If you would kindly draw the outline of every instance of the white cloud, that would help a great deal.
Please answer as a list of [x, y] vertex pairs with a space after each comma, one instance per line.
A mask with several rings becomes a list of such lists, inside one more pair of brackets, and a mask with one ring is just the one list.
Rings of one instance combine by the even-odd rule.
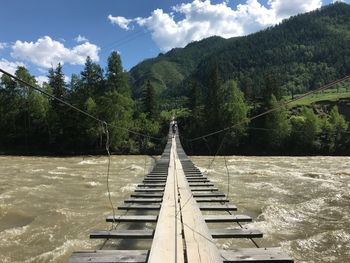
[[[0, 61], [0, 68], [12, 74], [15, 74], [15, 72], [19, 66], [26, 66], [21, 62], [11, 62], [3, 58]], [[2, 75], [0, 72], [0, 76]]]
[[322, 0], [295, 0], [291, 1], [279, 0], [269, 0], [269, 4], [276, 14], [278, 18], [285, 18], [299, 13], [303, 13], [314, 10], [321, 7], [322, 5]]
[[74, 40], [79, 43], [82, 42], [88, 42], [88, 40], [85, 36], [81, 36], [80, 33]]
[[4, 42], [0, 42], [0, 49], [3, 49], [7, 47], [8, 45], [8, 44]]
[[123, 29], [127, 30], [131, 29], [129, 27], [129, 25], [132, 21], [133, 23], [133, 19], [128, 19], [124, 17], [119, 16], [115, 17], [114, 17], [111, 15], [109, 15], [108, 18], [112, 24], [116, 24], [117, 25]]
[[35, 77], [36, 80], [39, 85], [40, 85], [41, 87], [44, 82], [48, 83], [48, 77], [46, 76], [40, 75], [42, 76], [39, 76]]
[[[258, 0], [247, 0], [245, 4], [240, 4], [234, 9], [228, 6], [228, 2], [224, 1], [218, 4], [213, 4], [208, 0], [194, 0], [190, 3], [184, 3], [173, 7], [171, 13], [166, 13], [161, 9], [155, 9], [149, 17], [128, 19], [124, 17], [108, 15], [108, 18], [112, 23], [126, 30], [131, 29], [134, 23], [146, 28], [151, 31], [152, 37], [162, 51], [166, 51], [174, 47], [182, 47], [191, 42], [215, 35], [226, 38], [245, 35], [278, 23], [289, 16], [308, 11], [321, 7], [322, 0], [296, 0], [292, 1], [280, 0], [269, 0], [267, 6], [262, 5]], [[184, 18], [177, 20], [173, 17], [178, 14]]]
[[60, 42], [52, 39], [48, 36], [43, 36], [45, 37], [40, 38], [35, 42], [29, 42], [17, 40], [12, 48], [11, 56], [14, 58], [29, 61], [38, 66], [45, 68], [49, 68], [55, 66], [59, 63], [63, 64], [68, 63], [74, 65], [83, 65], [85, 62], [87, 56], [90, 56], [93, 61], [99, 61], [98, 51], [101, 49], [97, 46], [88, 42], [78, 45], [72, 48], [67, 48]]
[[346, 0], [332, 0], [332, 3], [342, 2], [346, 3]]

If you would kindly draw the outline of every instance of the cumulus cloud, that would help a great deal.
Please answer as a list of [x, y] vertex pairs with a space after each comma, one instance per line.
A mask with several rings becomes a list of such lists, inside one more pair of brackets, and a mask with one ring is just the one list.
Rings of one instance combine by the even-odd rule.
[[3, 49], [7, 47], [8, 46], [7, 43], [3, 42], [0, 42], [0, 49]]
[[114, 17], [111, 15], [109, 15], [108, 18], [112, 24], [115, 24], [123, 29], [128, 30], [130, 29], [129, 26], [130, 23], [134, 21], [133, 19], [128, 19], [124, 17], [119, 16], [115, 17]]
[[332, 3], [342, 2], [345, 3], [347, 2], [344, 0], [332, 0]]
[[[131, 29], [133, 24], [137, 24], [150, 30], [153, 39], [163, 52], [175, 47], [182, 47], [191, 42], [215, 35], [226, 38], [245, 35], [278, 23], [289, 16], [313, 10], [322, 6], [322, 0], [296, 0], [292, 1], [280, 0], [269, 0], [266, 6], [262, 5], [258, 0], [247, 0], [244, 4], [240, 4], [235, 8], [229, 7], [227, 1], [217, 4], [213, 4], [208, 0], [194, 0], [190, 3], [185, 3], [172, 7], [172, 12], [167, 13], [160, 9], [154, 10], [149, 17], [142, 18], [138, 17], [129, 19], [124, 17], [108, 15], [110, 22], [126, 30]], [[184, 18], [176, 20], [174, 15], [179, 15]]]
[[321, 7], [322, 5], [322, 1], [320, 0], [295, 0], [291, 1], [279, 0], [269, 0], [268, 2], [271, 7], [271, 9], [275, 12], [277, 17], [280, 18], [285, 18], [295, 14], [307, 12]]
[[81, 36], [80, 33], [74, 40], [79, 43], [82, 42], [88, 42], [88, 40], [85, 36]]
[[[17, 69], [17, 67], [21, 66], [25, 66], [24, 63], [20, 62], [12, 62], [7, 60], [3, 58], [0, 61], [0, 68], [12, 74], [14, 74]], [[0, 72], [0, 76], [2, 75]]]
[[83, 43], [76, 46], [72, 48], [68, 48], [64, 46], [61, 42], [54, 40], [50, 36], [45, 36], [40, 38], [35, 42], [29, 42], [17, 40], [12, 47], [11, 55], [13, 58], [28, 61], [38, 66], [45, 68], [49, 68], [55, 66], [59, 63], [63, 64], [68, 63], [74, 65], [83, 65], [85, 62], [87, 56], [90, 56], [93, 61], [99, 61], [98, 51], [101, 49], [97, 46], [88, 42]]

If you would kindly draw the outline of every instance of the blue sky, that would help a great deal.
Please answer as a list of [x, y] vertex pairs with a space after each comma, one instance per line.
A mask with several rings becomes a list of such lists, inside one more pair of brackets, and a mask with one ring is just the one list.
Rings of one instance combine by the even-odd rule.
[[117, 0], [69, 0], [52, 1], [48, 0], [2, 0], [0, 10], [0, 67], [11, 71], [18, 65], [24, 65], [35, 75], [43, 79], [51, 65], [55, 65], [59, 62], [63, 63], [64, 72], [69, 76], [73, 73], [79, 73], [82, 69], [86, 54], [90, 56], [105, 68], [107, 57], [113, 49], [120, 52], [125, 69], [129, 69], [144, 59], [156, 56], [161, 52], [165, 52], [174, 47], [184, 47], [187, 43], [213, 35], [218, 35], [226, 37], [245, 35], [279, 22], [283, 19], [295, 14], [309, 11], [332, 2], [332, 0], [235, 0], [226, 1], [220, 0], [129, 0], [125, 1]]

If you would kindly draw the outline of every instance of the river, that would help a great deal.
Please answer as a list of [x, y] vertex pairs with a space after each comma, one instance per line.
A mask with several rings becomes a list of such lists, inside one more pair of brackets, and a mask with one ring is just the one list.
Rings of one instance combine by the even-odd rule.
[[[295, 259], [296, 263], [350, 262], [350, 157], [248, 157], [232, 156], [225, 159], [218, 156], [209, 168], [210, 157], [192, 157], [194, 162], [224, 193], [228, 193], [232, 204], [238, 205], [238, 214], [248, 214], [255, 220], [247, 226], [257, 228], [264, 233], [264, 238], [257, 241], [260, 246], [280, 246]], [[112, 214], [106, 188], [107, 157], [73, 157], [69, 158], [19, 157], [1, 156], [0, 161], [0, 262], [66, 262], [72, 252], [76, 250], [101, 248], [103, 241], [88, 239], [90, 231], [96, 229], [109, 229], [110, 224], [104, 222], [106, 216]], [[111, 198], [115, 207], [128, 197], [147, 171], [151, 169], [154, 159], [147, 156], [113, 156], [110, 177]], [[219, 247], [228, 249], [237, 246], [252, 247], [251, 241], [217, 240]], [[139, 248], [147, 248], [150, 243], [142, 243]], [[112, 248], [120, 243], [116, 242], [106, 245]], [[231, 227], [235, 225], [226, 224], [222, 227]]]

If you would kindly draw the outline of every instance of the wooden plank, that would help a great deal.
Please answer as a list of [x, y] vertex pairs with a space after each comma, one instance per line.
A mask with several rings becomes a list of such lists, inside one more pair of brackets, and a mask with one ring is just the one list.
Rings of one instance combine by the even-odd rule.
[[192, 187], [191, 190], [193, 192], [198, 191], [196, 192], [200, 191], [198, 192], [209, 191], [218, 191], [218, 188], [212, 187]]
[[237, 229], [212, 229], [210, 230], [213, 238], [261, 238], [263, 237], [263, 233], [258, 230], [252, 229], [239, 228]]
[[168, 171], [168, 175], [164, 192], [162, 205], [159, 214], [159, 219], [156, 227], [148, 262], [153, 263], [162, 263], [166, 261], [168, 263], [184, 263], [185, 259], [184, 258], [182, 238], [182, 231], [180, 218], [180, 214], [178, 214], [179, 205], [177, 202], [178, 193], [175, 175], [174, 158], [174, 140], [172, 140], [171, 152]]
[[226, 197], [226, 195], [225, 194], [213, 193], [193, 193], [193, 197]]
[[143, 188], [141, 189], [135, 189], [134, 192], [141, 192], [146, 193], [144, 192], [149, 193], [160, 193], [164, 192], [164, 189], [156, 188]]
[[79, 251], [73, 252], [68, 261], [68, 263], [146, 263], [148, 258], [149, 250], [94, 250], [90, 251]]
[[233, 222], [251, 222], [252, 220], [253, 219], [249, 216], [243, 215], [207, 215], [203, 217], [207, 223], [214, 223]]
[[147, 197], [156, 198], [161, 198], [163, 197], [163, 193], [135, 193], [130, 195], [131, 197], [142, 198], [149, 198]]
[[210, 180], [206, 179], [188, 179], [187, 181], [190, 183], [201, 182], [205, 183], [206, 182], [210, 182]]
[[155, 179], [157, 180], [149, 179], [145, 179], [141, 182], [146, 183], [166, 183], [166, 182], [165, 178], [164, 180]]
[[165, 186], [165, 184], [163, 183], [158, 183], [160, 184], [152, 183], [154, 184], [148, 183], [150, 184], [144, 183], [146, 184], [139, 184], [136, 186], [143, 188], [141, 187], [146, 187], [150, 188], [152, 187], [157, 188], [161, 187], [159, 188], [164, 188]]
[[113, 219], [113, 216], [108, 216], [106, 219], [107, 222], [157, 222], [158, 216], [150, 215], [116, 215]]
[[278, 247], [273, 248], [239, 248], [231, 250], [220, 250], [220, 253], [225, 263], [244, 263], [248, 262], [257, 263], [292, 263], [295, 261]]
[[118, 209], [121, 210], [159, 210], [161, 206], [159, 205], [161, 204], [147, 205], [139, 205], [129, 204], [131, 205], [119, 206], [118, 205]]
[[204, 187], [209, 186], [207, 187], [211, 186], [215, 186], [214, 185], [213, 183], [189, 183], [189, 186], [192, 187]]
[[164, 183], [166, 182], [166, 178], [146, 178], [142, 180], [145, 182], [159, 182]]
[[212, 197], [208, 198], [204, 197], [199, 197], [194, 199], [199, 203], [208, 202], [218, 202], [220, 203], [229, 202], [229, 200], [225, 198], [219, 197]]
[[233, 205], [199, 205], [200, 210], [203, 211], [236, 211], [237, 209], [237, 207]]
[[90, 238], [93, 239], [102, 239], [106, 238], [111, 239], [149, 239], [153, 238], [154, 232], [154, 230], [98, 230], [91, 233], [90, 234]]
[[[183, 225], [184, 238], [186, 247], [186, 257], [188, 263], [207, 262], [223, 262], [220, 254], [213, 240], [207, 225], [205, 222], [198, 205], [193, 196], [190, 187], [192, 185], [187, 182], [182, 166], [177, 153], [175, 152], [175, 156], [176, 172], [180, 197], [181, 212]], [[173, 139], [174, 146], [176, 147], [175, 139]]]
[[160, 203], [162, 202], [162, 198], [132, 198], [124, 200], [125, 203]]

